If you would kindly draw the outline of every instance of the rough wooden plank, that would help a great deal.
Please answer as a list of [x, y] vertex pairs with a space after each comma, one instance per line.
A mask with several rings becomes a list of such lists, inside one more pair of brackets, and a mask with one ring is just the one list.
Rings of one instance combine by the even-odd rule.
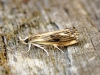
[[[100, 46], [99, 48], [100, 42], [99, 43], [100, 38], [100, 34], [96, 28], [92, 25], [91, 20], [90, 23], [88, 19], [84, 19], [84, 17], [86, 18], [88, 17], [87, 13], [83, 8], [81, 5], [81, 4], [78, 3], [78, 1], [72, 2], [73, 5], [76, 5], [76, 7], [72, 7], [73, 9], [74, 15], [73, 12], [71, 15], [73, 16], [72, 19], [77, 16], [75, 16], [76, 14], [79, 18], [75, 20], [74, 20], [76, 24], [75, 25], [78, 29], [80, 33], [81, 31], [80, 35], [80, 39], [81, 43], [79, 44], [82, 46], [79, 46], [79, 49], [77, 47], [76, 50], [77, 51], [77, 49], [80, 50], [79, 52], [76, 52], [81, 56], [79, 58], [75, 52], [75, 56], [79, 59], [76, 59], [81, 62], [77, 62], [74, 57], [74, 55], [73, 57], [74, 59], [72, 60], [76, 62], [74, 62], [73, 66], [75, 66], [74, 64], [78, 64], [77, 68], [78, 67], [80, 63], [81, 69], [80, 67], [78, 71], [77, 69], [78, 73], [85, 75], [83, 74], [87, 75], [85, 74], [89, 75], [87, 74], [94, 74], [99, 75], [99, 68], [98, 69], [97, 65], [99, 66], [99, 61], [100, 63], [99, 57], [100, 56], [98, 56], [100, 52], [99, 53]], [[80, 11], [78, 11], [74, 12], [76, 9]], [[81, 13], [81, 11], [85, 12], [85, 14], [83, 13]], [[85, 69], [85, 65], [89, 67], [88, 68], [86, 67]], [[94, 69], [95, 67], [95, 71]], [[99, 35], [96, 35], [97, 34]]]
[[[99, 75], [100, 66], [99, 65], [100, 61], [99, 56], [100, 58], [100, 51], [99, 53], [100, 46], [99, 48], [100, 42], [100, 33], [93, 27], [91, 22], [87, 18], [88, 14], [86, 10], [84, 10], [84, 9], [78, 0], [62, 0], [62, 3], [61, 0], [30, 0], [26, 3], [20, 0], [13, 2], [12, 0], [8, 1], [4, 0], [6, 1], [2, 1], [3, 4], [1, 4], [1, 12], [2, 13], [4, 13], [4, 15], [1, 14], [2, 19], [4, 21], [4, 25], [2, 25], [2, 33], [5, 38], [5, 46], [6, 44], [8, 63], [6, 64], [9, 64], [11, 71], [12, 75], [42, 75], [40, 74], [47, 75], [90, 75], [92, 74]], [[22, 53], [25, 52], [28, 50], [28, 46], [20, 43], [18, 41], [19, 36], [23, 38], [31, 34], [59, 30], [68, 28], [73, 26], [77, 28], [75, 29], [78, 29], [80, 35], [79, 40], [80, 41], [79, 43], [72, 46], [66, 47], [62, 47], [61, 49], [65, 52], [63, 53], [51, 46], [44, 46], [44, 48], [46, 48], [50, 55], [47, 57], [46, 53], [42, 50], [36, 47], [32, 46], [30, 51], [27, 53]]]
[[[100, 39], [100, 34], [97, 30], [96, 31], [94, 27], [92, 27], [92, 25], [86, 20], [82, 19], [81, 23], [79, 19], [79, 24], [82, 26], [79, 26], [79, 30], [81, 34], [80, 35], [80, 41], [81, 41], [79, 45], [81, 45], [76, 49], [77, 50], [75, 51], [80, 50], [79, 52], [75, 53], [75, 56], [76, 58], [75, 57], [74, 62], [75, 60], [74, 64], [77, 63], [78, 64], [79, 63], [81, 67], [83, 69], [81, 69], [77, 71], [83, 70], [83, 75], [86, 74], [84, 75], [88, 74], [86, 75], [90, 74], [94, 74], [99, 75], [99, 68], [98, 69], [97, 64], [99, 66], [99, 61], [100, 63], [99, 57], [100, 56], [98, 56], [100, 52], [99, 51], [100, 47], [99, 49], [100, 42], [98, 42]], [[95, 38], [95, 33], [99, 34], [98, 37]], [[77, 60], [81, 62], [78, 62], [76, 60], [77, 57]], [[88, 69], [87, 67], [88, 65]], [[94, 69], [95, 67], [95, 71]], [[85, 23], [82, 23], [83, 22]]]
[[87, 12], [92, 21], [96, 24], [93, 24], [96, 26], [99, 31], [100, 31], [100, 0], [94, 0], [96, 1], [92, 0], [79, 0], [83, 6], [84, 8]]
[[[99, 62], [100, 60], [98, 60], [99, 56], [98, 57], [99, 50], [100, 48], [99, 47], [100, 43], [98, 42], [100, 39], [100, 34], [97, 30], [96, 31], [94, 27], [91, 26], [93, 25], [86, 20], [83, 19], [85, 18], [79, 18], [77, 19], [73, 21], [73, 19], [70, 21], [68, 23], [66, 18], [66, 23], [63, 23], [66, 25], [71, 25], [75, 26], [78, 30], [80, 34], [80, 43], [78, 44], [78, 48], [77, 46], [73, 47], [68, 47], [68, 55], [70, 62], [70, 70], [69, 70], [72, 75], [74, 74], [78, 75], [76, 74], [82, 75], [80, 74], [87, 75], [92, 74], [96, 74], [98, 75], [99, 73], [99, 71], [97, 67], [96, 68], [97, 64], [94, 63], [98, 63], [98, 67], [99, 66]], [[78, 7], [72, 7], [73, 11], [72, 9], [71, 12], [72, 10], [74, 13], [71, 13], [72, 17], [71, 15], [72, 18], [76, 18], [75, 14], [76, 15], [79, 17], [81, 16], [82, 17], [85, 15], [83, 14], [82, 16], [82, 13], [77, 11], [75, 12], [74, 12], [75, 10], [75, 8], [78, 9], [78, 10], [82, 10], [82, 9], [79, 8], [79, 5]], [[57, 14], [63, 14], [65, 18], [65, 16], [64, 13], [61, 13], [56, 10], [55, 9], [56, 13], [57, 16], [58, 16]], [[58, 17], [53, 18], [53, 19], [52, 18], [53, 22], [55, 21], [56, 24], [56, 21], [54, 19], [56, 18], [56, 20], [59, 20], [59, 18]], [[63, 24], [59, 24], [59, 23], [63, 22], [64, 21], [61, 17], [61, 22], [58, 23], [58, 24], [58, 25], [62, 25]], [[95, 38], [95, 33], [98, 34], [98, 37]], [[53, 17], [55, 16], [53, 15], [52, 14], [55, 13], [54, 11], [50, 16]], [[77, 2], [71, 4], [76, 5]], [[98, 50], [97, 54], [95, 50], [97, 50], [97, 52]], [[92, 64], [92, 61], [96, 61], [94, 62]], [[93, 68], [94, 66], [95, 70], [91, 68]], [[70, 13], [70, 10], [69, 8], [69, 13]], [[95, 43], [95, 44], [92, 43], [96, 42]], [[98, 48], [98, 49], [94, 49], [97, 48]], [[97, 58], [95, 57], [98, 56]], [[84, 10], [83, 8], [83, 10], [83, 12]], [[88, 69], [87, 67], [88, 65]], [[71, 24], [68, 24], [69, 23]], [[99, 40], [96, 40], [97, 39]], [[95, 45], [97, 46], [94, 46]]]
[[0, 35], [0, 75], [10, 75], [11, 73], [10, 68], [8, 64], [7, 58], [7, 54], [6, 47], [4, 41], [4, 36]]

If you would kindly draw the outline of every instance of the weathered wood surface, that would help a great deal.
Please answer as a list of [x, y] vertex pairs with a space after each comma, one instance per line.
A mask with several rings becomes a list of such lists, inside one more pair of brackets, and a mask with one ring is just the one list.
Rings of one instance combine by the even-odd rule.
[[[100, 31], [99, 33], [100, 27], [99, 17], [100, 11], [100, 1], [98, 0], [0, 0], [0, 75], [99, 75], [100, 73]], [[40, 33], [45, 32], [59, 30], [69, 28], [74, 26], [78, 31], [79, 33], [79, 43], [71, 46], [60, 48], [65, 52], [63, 53], [62, 53], [58, 50], [55, 48], [51, 46], [44, 46], [44, 48], [46, 48], [50, 55], [48, 57], [44, 51], [36, 47], [32, 46], [30, 52], [26, 53], [22, 53], [28, 50], [28, 46], [18, 43], [18, 40], [19, 36], [23, 38], [24, 38], [32, 34]]]

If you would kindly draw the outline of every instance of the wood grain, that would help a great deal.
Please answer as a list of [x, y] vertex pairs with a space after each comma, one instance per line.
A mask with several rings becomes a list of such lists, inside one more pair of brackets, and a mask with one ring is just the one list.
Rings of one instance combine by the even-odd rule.
[[[0, 75], [99, 75], [100, 71], [100, 64], [99, 66], [100, 60], [100, 34], [99, 29], [100, 31], [99, 22], [99, 4], [100, 6], [99, 0], [15, 0], [17, 1], [9, 0], [3, 0], [1, 1], [0, 2], [0, 65]], [[52, 46], [42, 46], [49, 52], [49, 56], [47, 56], [45, 52], [39, 48], [32, 46], [30, 51], [28, 53], [24, 53], [28, 50], [28, 46], [20, 43], [18, 38], [20, 37], [24, 38], [32, 34], [41, 33], [51, 31], [60, 30], [64, 29], [74, 27], [78, 30], [79, 34], [79, 43], [76, 44], [71, 46], [65, 47], [61, 47], [61, 49], [65, 52], [63, 53], [62, 53], [58, 50]], [[6, 56], [4, 54], [5, 52]]]

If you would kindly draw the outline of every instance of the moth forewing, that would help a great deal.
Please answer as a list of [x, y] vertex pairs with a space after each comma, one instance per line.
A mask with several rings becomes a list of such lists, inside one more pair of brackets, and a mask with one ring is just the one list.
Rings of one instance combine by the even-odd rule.
[[25, 39], [19, 39], [24, 42], [22, 43], [26, 43], [29, 44], [29, 48], [29, 50], [31, 46], [30, 45], [31, 44], [32, 44], [42, 49], [48, 54], [48, 52], [42, 47], [39, 45], [52, 45], [57, 47], [55, 48], [58, 48], [60, 50], [57, 46], [68, 46], [74, 44], [78, 42], [78, 35], [79, 35], [76, 29], [74, 28], [70, 29], [61, 30], [50, 32], [40, 34], [32, 35]]

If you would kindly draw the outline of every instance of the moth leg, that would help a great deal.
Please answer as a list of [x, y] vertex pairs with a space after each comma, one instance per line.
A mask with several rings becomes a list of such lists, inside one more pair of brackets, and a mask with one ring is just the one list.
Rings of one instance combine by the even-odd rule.
[[23, 53], [25, 53], [29, 52], [31, 47], [31, 43], [29, 43], [28, 46], [28, 50], [25, 52]]
[[28, 51], [26, 53], [30, 51], [31, 45], [31, 43], [29, 43], [28, 46]]
[[59, 46], [53, 46], [56, 48], [63, 53], [65, 53], [59, 48], [57, 47]]
[[37, 44], [33, 44], [34, 46], [39, 47], [39, 48], [44, 50], [47, 54], [48, 57], [49, 55], [49, 54], [46, 49], [45, 49], [39, 45]]

